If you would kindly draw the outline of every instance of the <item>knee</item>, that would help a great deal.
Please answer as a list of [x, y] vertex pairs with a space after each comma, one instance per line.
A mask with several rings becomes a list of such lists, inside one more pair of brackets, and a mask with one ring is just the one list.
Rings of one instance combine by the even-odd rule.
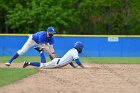
[[19, 50], [17, 53], [21, 56], [22, 55], [26, 52], [22, 50]]

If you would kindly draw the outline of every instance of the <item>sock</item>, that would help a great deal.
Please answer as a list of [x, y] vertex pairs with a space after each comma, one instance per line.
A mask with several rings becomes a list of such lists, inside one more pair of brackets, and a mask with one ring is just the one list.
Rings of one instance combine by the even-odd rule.
[[53, 57], [49, 55], [50, 59], [53, 60]]
[[46, 59], [44, 53], [44, 52], [43, 50], [40, 54], [41, 59], [41, 63], [46, 63]]
[[[53, 60], [54, 58], [53, 57], [49, 55], [50, 59]], [[51, 53], [54, 54], [54, 53], [55, 52]]]
[[12, 61], [18, 57], [20, 55], [17, 53], [7, 62], [12, 63]]
[[33, 66], [40, 67], [40, 62], [30, 62], [29, 65]]

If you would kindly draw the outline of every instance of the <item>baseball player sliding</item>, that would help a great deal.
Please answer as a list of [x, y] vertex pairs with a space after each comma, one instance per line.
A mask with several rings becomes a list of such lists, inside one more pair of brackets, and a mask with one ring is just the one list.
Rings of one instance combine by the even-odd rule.
[[83, 47], [84, 47], [82, 43], [82, 42], [79, 41], [75, 43], [73, 48], [68, 51], [62, 58], [55, 58], [49, 62], [46, 63], [46, 59], [43, 51], [42, 50], [38, 50], [40, 54], [41, 58], [41, 63], [39, 62], [28, 62], [24, 61], [23, 68], [27, 67], [28, 66], [34, 66], [42, 68], [58, 68], [63, 67], [69, 64], [73, 67], [75, 68], [78, 66], [76, 66], [72, 63], [73, 59], [80, 67], [84, 68], [84, 67], [80, 61], [79, 58], [78, 53], [82, 53]]
[[[51, 57], [51, 58], [55, 58], [55, 55], [53, 54], [54, 50], [53, 46], [54, 42], [53, 36], [56, 32], [55, 33], [54, 27], [49, 27], [48, 26], [47, 31], [41, 31], [34, 34], [31, 34], [28, 39], [27, 41], [22, 48], [18, 51], [16, 53], [7, 63], [5, 63], [6, 66], [10, 66], [13, 60], [14, 60], [25, 53], [26, 52], [33, 46], [38, 46], [45, 50]], [[50, 47], [45, 47], [48, 46]]]

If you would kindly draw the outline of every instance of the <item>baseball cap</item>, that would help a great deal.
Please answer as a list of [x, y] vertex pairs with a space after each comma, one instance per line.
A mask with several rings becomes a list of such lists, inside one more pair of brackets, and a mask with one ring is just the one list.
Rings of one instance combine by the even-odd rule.
[[54, 27], [51, 26], [47, 28], [47, 32], [49, 32], [51, 34], [55, 34], [56, 33]]

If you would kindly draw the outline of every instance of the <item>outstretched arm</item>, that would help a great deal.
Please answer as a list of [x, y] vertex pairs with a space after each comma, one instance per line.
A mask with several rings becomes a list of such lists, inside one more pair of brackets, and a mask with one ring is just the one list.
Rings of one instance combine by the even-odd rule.
[[47, 49], [45, 44], [44, 44], [41, 45], [44, 50], [53, 58], [57, 57], [54, 55], [56, 54], [53, 54], [48, 48]]
[[82, 64], [79, 59], [75, 59], [75, 61], [80, 67], [85, 68]]
[[[48, 44], [46, 45], [48, 49], [53, 53], [51, 54], [54, 54], [54, 50], [53, 45]], [[52, 61], [54, 59], [50, 54], [49, 56]]]
[[54, 47], [53, 45], [47, 45], [52, 53], [54, 53], [55, 52]]

